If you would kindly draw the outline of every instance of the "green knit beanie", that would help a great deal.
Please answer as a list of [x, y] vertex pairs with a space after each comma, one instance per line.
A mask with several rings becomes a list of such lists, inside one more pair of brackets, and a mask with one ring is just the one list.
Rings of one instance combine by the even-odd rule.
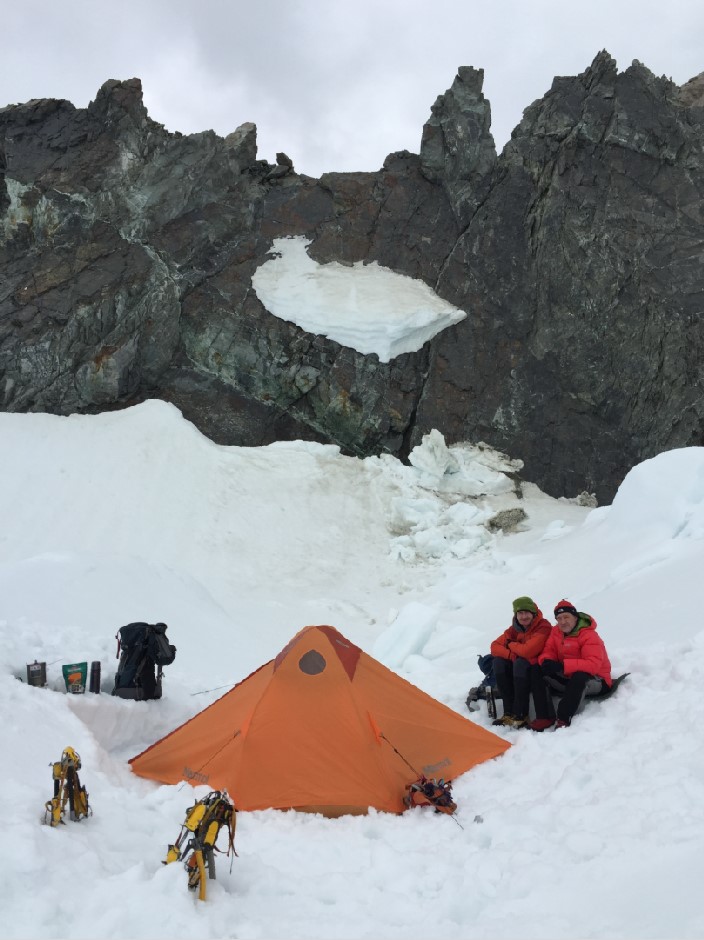
[[538, 610], [537, 606], [531, 597], [526, 596], [516, 598], [513, 602], [513, 610], [514, 614], [520, 611], [528, 611], [536, 614]]

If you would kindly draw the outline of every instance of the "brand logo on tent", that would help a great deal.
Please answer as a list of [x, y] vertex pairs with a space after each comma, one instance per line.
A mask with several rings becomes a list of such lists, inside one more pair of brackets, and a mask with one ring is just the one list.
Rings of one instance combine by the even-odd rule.
[[431, 765], [427, 765], [423, 766], [423, 770], [424, 774], [428, 775], [437, 773], [437, 771], [443, 768], [450, 767], [452, 762], [449, 758], [445, 758], [445, 759], [441, 761]]
[[183, 774], [186, 779], [191, 780], [196, 780], [201, 783], [208, 783], [209, 776], [192, 770], [189, 767], [185, 766], [183, 770]]

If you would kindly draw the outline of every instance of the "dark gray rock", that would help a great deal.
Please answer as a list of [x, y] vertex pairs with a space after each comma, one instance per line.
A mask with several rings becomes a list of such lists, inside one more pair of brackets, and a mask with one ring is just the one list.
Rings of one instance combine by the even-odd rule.
[[461, 67], [450, 89], [438, 98], [431, 108], [431, 116], [423, 129], [420, 152], [421, 170], [425, 178], [444, 187], [457, 214], [461, 225], [465, 225], [485, 194], [496, 162], [495, 144], [490, 131], [491, 119], [490, 105], [482, 93], [484, 72], [470, 67]]
[[703, 443], [704, 397], [702, 383], [702, 239], [704, 170], [701, 110], [682, 103], [679, 88], [636, 63], [620, 75], [608, 54], [602, 52], [586, 72], [575, 78], [556, 79], [550, 93], [527, 109], [500, 159], [490, 193], [448, 257], [437, 290], [470, 311], [470, 318], [437, 338], [412, 440], [431, 427], [444, 427], [450, 439], [483, 439], [525, 461], [525, 475], [555, 493], [570, 495], [585, 489], [605, 502], [633, 464], [665, 449]]
[[[349, 454], [395, 453], [403, 458], [434, 427], [452, 442], [481, 440], [525, 462], [524, 476], [557, 496], [588, 492], [608, 502], [630, 466], [665, 449], [703, 443], [702, 331], [704, 153], [704, 76], [679, 87], [636, 62], [622, 73], [604, 51], [581, 76], [557, 78], [544, 98], [530, 105], [500, 157], [496, 155], [481, 70], [466, 67], [432, 107], [417, 154], [391, 153], [377, 173], [329, 173], [317, 180], [299, 175], [283, 152], [275, 165], [257, 159], [256, 126], [247, 122], [222, 139], [211, 131], [187, 136], [168, 132], [145, 111], [139, 80], [107, 81], [85, 110], [64, 101], [42, 100], [0, 109], [0, 407], [7, 411], [96, 412], [158, 396], [174, 403], [209, 436], [221, 443], [252, 445], [293, 438], [336, 442]], [[413, 353], [383, 363], [275, 317], [263, 307], [250, 281], [278, 236], [309, 238], [309, 255], [320, 263], [373, 262], [423, 281], [469, 316]]]

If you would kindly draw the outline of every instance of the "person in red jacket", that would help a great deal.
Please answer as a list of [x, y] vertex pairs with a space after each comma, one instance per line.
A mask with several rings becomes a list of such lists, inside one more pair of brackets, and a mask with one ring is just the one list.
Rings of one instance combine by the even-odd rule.
[[[579, 612], [571, 602], [563, 599], [556, 606], [554, 611], [557, 622], [551, 631], [531, 678], [531, 688], [536, 715], [530, 726], [532, 730], [540, 732], [552, 727], [568, 727], [586, 695], [598, 695], [606, 691], [612, 685], [611, 666], [604, 643], [596, 631], [597, 624], [595, 619], [586, 613]], [[555, 713], [552, 697], [556, 692], [561, 697]]]
[[527, 727], [531, 684], [531, 672], [537, 663], [552, 627], [531, 597], [523, 596], [513, 600], [513, 623], [491, 645], [490, 651], [493, 658], [493, 667], [497, 687], [503, 701], [503, 716], [495, 720], [493, 724], [516, 728]]

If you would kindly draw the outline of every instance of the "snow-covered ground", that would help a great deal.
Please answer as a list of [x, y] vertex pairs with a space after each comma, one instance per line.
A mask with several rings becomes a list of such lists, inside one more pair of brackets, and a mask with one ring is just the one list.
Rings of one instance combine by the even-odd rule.
[[[358, 459], [341, 456], [335, 447], [296, 442], [251, 449], [215, 446], [167, 404], [153, 401], [96, 417], [0, 414], [0, 684], [5, 863], [2, 881], [3, 938], [474, 938], [698, 938], [704, 936], [704, 912], [698, 896], [699, 859], [704, 838], [704, 756], [699, 742], [704, 631], [700, 612], [704, 530], [704, 447], [668, 452], [633, 469], [610, 506], [592, 509], [576, 499], [551, 499], [530, 484], [515, 488], [518, 463], [481, 446], [446, 447], [439, 433], [430, 434], [405, 467], [391, 457]], [[480, 765], [455, 781], [456, 819], [417, 809], [398, 817], [380, 813], [336, 819], [274, 811], [238, 814], [236, 857], [231, 867], [223, 857], [205, 903], [188, 893], [181, 865], [162, 865], [167, 845], [178, 836], [186, 809], [207, 787], [160, 786], [133, 775], [127, 761], [278, 653], [300, 628], [326, 622], [423, 690], [488, 729], [489, 717], [465, 708], [466, 691], [481, 680], [475, 660], [510, 622], [513, 597], [531, 595], [551, 620], [554, 603], [565, 596], [597, 619], [616, 673], [632, 673], [610, 701], [589, 704], [568, 730], [539, 734], [492, 728], [514, 744], [503, 756]], [[133, 620], [165, 621], [178, 656], [165, 671], [164, 698], [140, 704], [111, 697], [117, 628]], [[53, 763], [68, 744], [80, 753], [94, 816], [55, 829], [42, 824]], [[67, 695], [60, 665], [80, 660], [102, 662], [102, 694]], [[33, 659], [48, 663], [48, 687], [40, 690], [21, 680]], [[490, 521], [511, 508], [526, 513], [517, 531], [503, 532]]]

